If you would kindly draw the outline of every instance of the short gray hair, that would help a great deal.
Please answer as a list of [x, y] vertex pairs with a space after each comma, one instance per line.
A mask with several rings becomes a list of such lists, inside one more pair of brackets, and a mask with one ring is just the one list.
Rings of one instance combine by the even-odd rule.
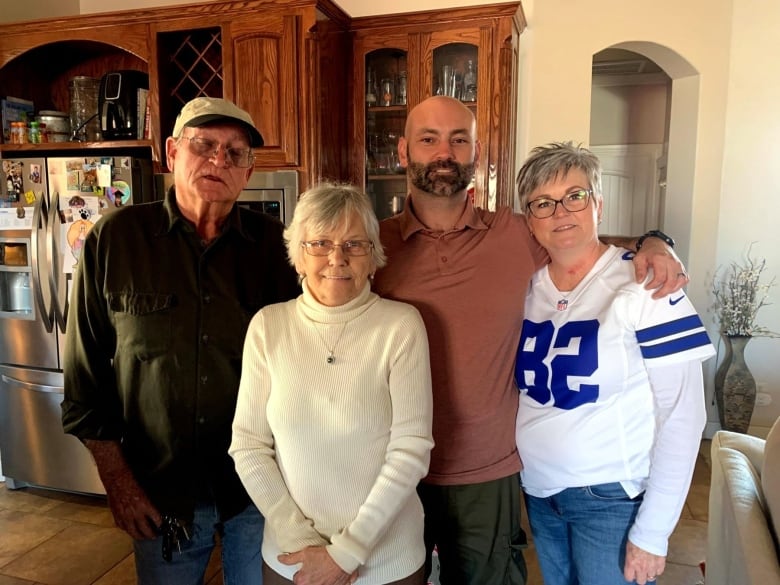
[[303, 253], [301, 245], [307, 231], [322, 232], [332, 231], [342, 225], [354, 211], [360, 217], [368, 237], [373, 245], [372, 253], [373, 261], [378, 269], [386, 265], [386, 257], [379, 237], [379, 224], [370, 200], [365, 193], [353, 185], [324, 182], [305, 191], [300, 197], [296, 205], [292, 222], [283, 232], [290, 262], [296, 269]]
[[566, 176], [570, 170], [575, 169], [582, 171], [587, 177], [590, 184], [589, 188], [593, 191], [592, 196], [597, 202], [602, 199], [601, 165], [597, 156], [587, 149], [570, 141], [565, 142], [556, 142], [534, 148], [518, 172], [516, 183], [521, 211], [525, 214], [529, 195], [537, 188], [561, 176]]

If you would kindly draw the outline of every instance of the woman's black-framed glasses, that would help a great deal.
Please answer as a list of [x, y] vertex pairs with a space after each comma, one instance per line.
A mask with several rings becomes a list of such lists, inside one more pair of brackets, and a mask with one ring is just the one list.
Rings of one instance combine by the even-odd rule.
[[544, 219], [554, 215], [559, 203], [564, 209], [570, 212], [578, 212], [588, 208], [589, 199], [593, 192], [592, 189], [580, 189], [566, 194], [564, 197], [558, 200], [544, 197], [529, 202], [526, 207], [531, 214], [538, 219]]
[[[217, 156], [221, 145], [216, 141], [201, 137], [196, 137], [180, 136], [180, 140], [187, 140], [188, 148], [193, 155], [206, 158], [212, 158]], [[248, 168], [254, 165], [254, 156], [250, 148], [223, 147], [225, 151], [225, 158], [234, 166], [240, 168]]]

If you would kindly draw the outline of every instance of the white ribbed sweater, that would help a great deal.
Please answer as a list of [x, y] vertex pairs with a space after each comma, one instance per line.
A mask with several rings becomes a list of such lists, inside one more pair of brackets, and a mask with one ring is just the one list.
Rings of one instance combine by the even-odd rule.
[[[265, 307], [252, 319], [244, 346], [243, 367], [230, 451], [246, 489], [266, 519], [262, 550], [264, 560], [277, 572], [290, 580], [297, 569], [277, 562], [277, 554], [297, 551], [311, 545], [324, 545], [337, 564], [348, 573], [359, 567], [359, 585], [388, 583], [414, 573], [424, 562], [422, 509], [414, 488], [427, 471], [432, 440], [431, 431], [432, 402], [427, 336], [420, 314], [410, 305], [380, 298], [367, 286], [357, 298], [339, 307], [324, 307], [314, 299], [303, 280], [304, 293], [295, 300]], [[334, 351], [335, 363], [326, 363], [330, 348]]]

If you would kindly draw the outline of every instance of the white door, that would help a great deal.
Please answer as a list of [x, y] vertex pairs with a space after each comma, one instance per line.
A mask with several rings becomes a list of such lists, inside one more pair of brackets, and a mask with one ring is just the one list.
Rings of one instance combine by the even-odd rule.
[[621, 145], [593, 146], [589, 149], [600, 158], [602, 166], [602, 191], [604, 199], [604, 209], [599, 233], [606, 235], [634, 236], [642, 234], [651, 229], [660, 229], [661, 191], [659, 185], [659, 163], [663, 153], [662, 144], [645, 144], [643, 145]]

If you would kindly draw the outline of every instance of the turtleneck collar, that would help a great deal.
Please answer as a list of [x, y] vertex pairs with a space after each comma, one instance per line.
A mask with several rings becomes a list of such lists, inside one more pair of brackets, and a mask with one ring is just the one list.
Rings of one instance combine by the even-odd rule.
[[306, 277], [301, 282], [303, 294], [298, 297], [297, 310], [307, 319], [318, 323], [331, 324], [346, 323], [361, 315], [379, 300], [379, 296], [371, 291], [370, 282], [366, 282], [364, 287], [357, 297], [342, 305], [336, 306], [326, 306], [317, 301], [309, 289]]

